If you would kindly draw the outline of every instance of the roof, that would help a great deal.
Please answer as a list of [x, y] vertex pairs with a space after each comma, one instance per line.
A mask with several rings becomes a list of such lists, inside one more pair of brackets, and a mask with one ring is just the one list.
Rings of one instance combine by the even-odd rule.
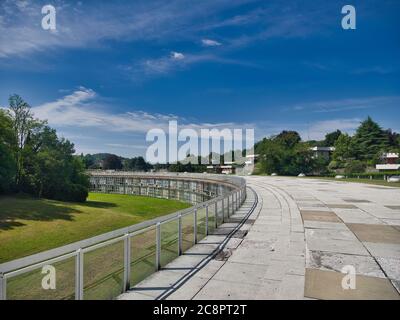
[[384, 153], [383, 156], [385, 158], [399, 158], [399, 154], [397, 153]]
[[322, 151], [331, 152], [335, 151], [335, 147], [320, 147], [316, 146], [316, 147], [309, 148], [313, 151]]

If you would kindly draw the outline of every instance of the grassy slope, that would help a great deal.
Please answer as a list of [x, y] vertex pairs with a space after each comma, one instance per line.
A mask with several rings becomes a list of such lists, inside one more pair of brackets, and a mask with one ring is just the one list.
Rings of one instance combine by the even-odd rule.
[[77, 241], [163, 215], [188, 207], [190, 205], [177, 201], [136, 196], [105, 194], [90, 194], [87, 202], [83, 204], [68, 203], [41, 199], [34, 199], [22, 196], [14, 197], [4, 196], [0, 198], [0, 263]]
[[378, 185], [391, 187], [395, 187], [400, 188], [400, 183], [386, 182], [388, 181], [380, 180], [360, 179], [355, 178], [337, 179], [333, 177], [307, 177], [305, 178], [310, 178], [326, 180], [332, 180], [340, 182], [351, 182], [369, 184], [374, 185]]

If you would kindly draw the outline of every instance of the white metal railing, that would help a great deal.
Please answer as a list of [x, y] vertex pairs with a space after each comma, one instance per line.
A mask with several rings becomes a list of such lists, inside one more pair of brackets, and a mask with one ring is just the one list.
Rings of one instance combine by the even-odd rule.
[[[184, 253], [183, 242], [184, 231], [183, 218], [193, 216], [193, 226], [189, 226], [192, 230], [193, 235], [192, 244], [196, 244], [200, 237], [208, 235], [210, 231], [226, 221], [240, 206], [246, 198], [246, 184], [244, 178], [215, 176], [205, 175], [190, 175], [190, 179], [198, 181], [220, 183], [229, 188], [228, 192], [204, 202], [197, 204], [190, 208], [124, 228], [120, 229], [64, 246], [23, 258], [0, 264], [0, 301], [8, 298], [9, 281], [17, 279], [17, 288], [22, 286], [24, 292], [20, 292], [16, 295], [11, 295], [10, 299], [39, 299], [50, 293], [40, 288], [42, 279], [45, 275], [37, 276], [43, 266], [69, 261], [68, 259], [74, 259], [74, 278], [73, 291], [65, 289], [65, 293], [61, 292], [57, 297], [62, 299], [73, 298], [80, 300], [84, 299], [85, 287], [85, 259], [88, 253], [92, 253], [111, 245], [120, 243], [123, 247], [123, 265], [121, 270], [102, 271], [106, 272], [107, 276], [116, 276], [122, 272], [122, 286], [111, 298], [131, 288], [132, 264], [137, 262], [131, 258], [132, 248], [132, 241], [138, 239], [148, 231], [155, 230], [155, 238], [150, 243], [148, 256], [155, 255], [154, 264], [154, 272], [160, 269], [162, 265], [162, 227], [172, 222], [177, 222], [176, 237], [177, 244], [176, 257]], [[168, 177], [176, 179], [188, 179], [186, 175], [174, 175]], [[204, 232], [199, 234], [199, 226], [204, 227]], [[199, 211], [204, 211], [204, 215], [199, 215]], [[167, 262], [172, 261], [175, 257], [173, 256]], [[32, 287], [34, 282], [34, 291]], [[163, 250], [168, 253], [167, 249]]]

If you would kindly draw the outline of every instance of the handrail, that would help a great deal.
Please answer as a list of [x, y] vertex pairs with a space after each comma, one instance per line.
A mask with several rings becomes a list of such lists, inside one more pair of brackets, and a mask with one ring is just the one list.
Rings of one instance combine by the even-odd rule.
[[[96, 177], [119, 177], [149, 179], [187, 180], [204, 183], [216, 184], [227, 188], [223, 194], [185, 209], [170, 214], [116, 230], [83, 240], [60, 247], [52, 249], [26, 257], [0, 264], [0, 300], [6, 299], [6, 295], [7, 279], [33, 270], [51, 262], [60, 261], [76, 256], [76, 268], [75, 273], [78, 278], [76, 289], [76, 299], [81, 299], [83, 296], [83, 288], [78, 284], [84, 281], [81, 279], [83, 266], [81, 260], [85, 253], [105, 246], [111, 243], [122, 241], [126, 237], [131, 238], [145, 230], [156, 226], [158, 236], [156, 240], [157, 244], [157, 248], [156, 257], [161, 255], [159, 227], [163, 224], [171, 221], [178, 220], [180, 226], [178, 231], [179, 245], [179, 254], [182, 254], [181, 241], [181, 218], [194, 213], [194, 243], [197, 243], [197, 211], [201, 209], [205, 208], [206, 212], [206, 233], [208, 233], [208, 208], [212, 206], [216, 208], [220, 201], [222, 205], [223, 222], [225, 217], [225, 201], [227, 198], [227, 208], [228, 215], [238, 209], [245, 199], [246, 195], [246, 184], [244, 178], [199, 174], [135, 174], [124, 172], [90, 172], [91, 176]], [[130, 265], [126, 265], [131, 261], [124, 264], [125, 274], [126, 279], [130, 272]], [[195, 194], [194, 190], [173, 189], [175, 190]], [[217, 222], [218, 212], [215, 212], [216, 226]], [[158, 261], [156, 267], [160, 268], [160, 261]], [[125, 287], [129, 286], [128, 282]]]

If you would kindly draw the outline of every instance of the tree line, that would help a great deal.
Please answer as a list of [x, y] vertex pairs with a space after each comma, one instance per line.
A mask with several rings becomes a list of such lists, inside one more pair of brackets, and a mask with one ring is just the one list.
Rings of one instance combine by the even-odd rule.
[[74, 155], [75, 151], [73, 143], [66, 139], [58, 137], [56, 130], [48, 126], [47, 122], [34, 118], [30, 105], [17, 95], [12, 95], [9, 99], [9, 107], [0, 109], [0, 193], [12, 193], [23, 192], [39, 197], [64, 201], [72, 201], [81, 202], [85, 201], [88, 195], [89, 182], [82, 161]]
[[152, 169], [153, 167], [150, 163], [146, 162], [144, 158], [140, 156], [132, 158], [125, 158], [114, 154], [106, 153], [98, 153], [96, 154], [89, 154], [83, 155], [82, 153], [79, 157], [82, 161], [86, 169], [93, 170], [99, 169], [106, 170], [114, 170], [135, 171], [146, 172]]
[[391, 131], [391, 129], [383, 130], [381, 126], [369, 117], [360, 124], [353, 136], [343, 133], [339, 136], [335, 142], [335, 152], [333, 153], [332, 160], [328, 166], [328, 170], [340, 170], [346, 173], [362, 173], [369, 169], [373, 168], [377, 164], [381, 162], [382, 153], [391, 152], [400, 153], [400, 134]]
[[[300, 135], [295, 131], [283, 131], [279, 134], [262, 140], [255, 144], [255, 153], [259, 155], [259, 161], [257, 165], [257, 173], [265, 173], [269, 174], [274, 173], [285, 175], [297, 175], [301, 173], [316, 175], [326, 174], [334, 172], [353, 173], [361, 173], [373, 169], [376, 164], [380, 162], [382, 154], [386, 152], [400, 152], [400, 134], [394, 132], [390, 129], [385, 130], [377, 123], [369, 117], [360, 124], [353, 136], [338, 130], [331, 132], [326, 135], [324, 140], [318, 141], [302, 141]], [[323, 147], [334, 147], [335, 151], [331, 155], [331, 157], [316, 157], [311, 149], [316, 146]]]
[[201, 157], [198, 157], [197, 162], [199, 164], [194, 164], [192, 160], [194, 156], [188, 156], [188, 158], [183, 161], [179, 161], [176, 163], [171, 163], [159, 164], [161, 163], [152, 164], [148, 162], [141, 156], [130, 158], [122, 157], [114, 154], [104, 153], [100, 153], [96, 154], [89, 154], [83, 155], [82, 153], [79, 157], [87, 170], [119, 170], [126, 171], [147, 172], [152, 170], [157, 171], [182, 172], [202, 172], [206, 171], [206, 165], [201, 165]]

